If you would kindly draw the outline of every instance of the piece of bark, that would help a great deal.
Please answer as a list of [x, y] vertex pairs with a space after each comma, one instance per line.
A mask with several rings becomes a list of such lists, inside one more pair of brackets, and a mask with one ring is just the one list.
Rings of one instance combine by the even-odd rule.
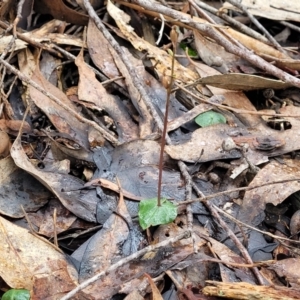
[[262, 300], [266, 299], [271, 300], [292, 300], [300, 299], [300, 291], [292, 288], [288, 288], [283, 286], [258, 286], [254, 285], [244, 282], [240, 282], [228, 283], [212, 281], [205, 281], [209, 285], [205, 287], [202, 291], [204, 295], [209, 296], [217, 296], [223, 298], [234, 299], [249, 300], [251, 299]]

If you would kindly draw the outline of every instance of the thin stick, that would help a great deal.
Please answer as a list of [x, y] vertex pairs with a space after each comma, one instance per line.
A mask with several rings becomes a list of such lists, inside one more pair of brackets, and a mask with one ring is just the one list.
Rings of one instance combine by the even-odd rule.
[[215, 206], [213, 207], [219, 212], [224, 215], [231, 220], [241, 226], [243, 226], [258, 232], [271, 237], [275, 239], [281, 240], [294, 243], [296, 244], [300, 244], [300, 241], [294, 240], [287, 238], [275, 235], [269, 232], [268, 232], [258, 229], [257, 228], [247, 224], [235, 218], [234, 217], [223, 210]]
[[239, 2], [235, 0], [227, 0], [228, 2], [242, 10], [257, 27], [258, 29], [264, 33], [275, 48], [276, 48], [283, 53], [287, 54], [286, 53], [286, 52], [281, 46], [267, 30], [262, 25], [247, 9], [246, 7]]
[[231, 17], [226, 14], [221, 10], [217, 10], [217, 9], [201, 1], [197, 0], [195, 0], [196, 4], [203, 9], [223, 19], [230, 24], [241, 31], [242, 32], [252, 37], [265, 43], [269, 42], [267, 38], [262, 35], [254, 30]]
[[184, 238], [188, 238], [191, 234], [187, 231], [182, 231], [184, 232], [180, 233], [175, 237], [169, 238], [161, 242], [154, 245], [151, 245], [125, 258], [120, 260], [116, 263], [112, 265], [108, 268], [85, 281], [83, 282], [74, 289], [68, 293], [63, 297], [59, 300], [67, 300], [74, 296], [76, 293], [82, 290], [102, 277], [109, 274], [109, 273], [130, 262], [131, 261], [136, 259], [147, 253], [176, 242]]
[[175, 82], [175, 85], [179, 88], [177, 89], [181, 89], [185, 92], [201, 102], [209, 104], [217, 107], [222, 108], [226, 110], [232, 111], [239, 114], [244, 114], [259, 115], [264, 116], [283, 117], [295, 117], [299, 118], [300, 116], [299, 114], [280, 114], [269, 112], [250, 111], [248, 110], [239, 109], [231, 107], [216, 103], [208, 101], [203, 98], [196, 95], [190, 91], [180, 84], [179, 84]]
[[298, 181], [299, 184], [300, 182], [300, 178], [295, 178], [291, 179], [288, 179], [270, 182], [262, 184], [252, 186], [244, 187], [237, 188], [231, 189], [213, 194], [206, 196], [202, 195], [201, 194], [199, 198], [191, 200], [181, 202], [176, 205], [184, 205], [193, 203], [198, 202], [204, 202], [204, 203], [213, 198], [221, 196], [227, 194], [235, 192], [252, 190], [258, 188], [275, 184], [285, 183], [294, 181]]
[[[158, 186], [157, 205], [161, 207], [161, 194], [162, 180], [163, 160], [164, 149], [166, 144], [167, 127], [168, 119], [168, 115], [170, 100], [171, 92], [174, 79], [173, 77], [174, 75], [175, 55], [176, 51], [176, 42], [172, 41], [173, 45], [172, 63], [171, 70], [171, 76], [169, 84], [168, 82], [167, 94], [166, 105], [164, 118], [163, 129], [162, 137], [161, 141], [161, 145], [159, 163], [159, 169]], [[171, 35], [174, 30], [176, 35], [176, 30], [172, 27], [171, 33]]]
[[57, 210], [58, 209], [54, 208], [53, 217], [53, 225], [54, 231], [53, 229], [54, 239], [54, 243], [56, 247], [60, 247], [58, 246], [57, 231], [56, 225], [57, 221]]
[[53, 244], [49, 241], [43, 237], [38, 234], [34, 229], [28, 216], [22, 205], [21, 204], [21, 208], [24, 214], [24, 216], [29, 226], [29, 232], [34, 236], [40, 240], [47, 244], [59, 252], [63, 254], [65, 253], [60, 249], [60, 248]]
[[162, 38], [165, 25], [165, 20], [162, 14], [160, 14], [160, 18], [162, 23], [161, 22], [161, 27], [159, 31], [159, 35], [157, 41], [156, 40], [156, 44], [157, 46], [160, 42]]
[[[220, 216], [212, 203], [208, 202], [207, 201], [206, 205], [212, 215], [217, 221], [221, 227], [225, 230], [227, 234], [241, 253], [244, 258], [248, 264], [253, 264], [253, 262], [247, 250], [231, 229], [229, 227], [223, 220]], [[252, 271], [256, 277], [260, 285], [264, 285], [265, 284], [265, 280], [264, 279], [257, 268], [258, 267], [254, 267], [253, 266]]]

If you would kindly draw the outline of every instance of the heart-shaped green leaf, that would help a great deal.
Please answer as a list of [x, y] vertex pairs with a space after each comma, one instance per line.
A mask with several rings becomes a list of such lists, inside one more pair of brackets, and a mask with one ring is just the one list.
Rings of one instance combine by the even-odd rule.
[[24, 289], [12, 289], [3, 294], [1, 300], [29, 300], [30, 298], [30, 292], [28, 290]]
[[176, 218], [177, 214], [177, 207], [171, 202], [164, 198], [161, 199], [161, 206], [157, 206], [157, 198], [150, 199], [144, 200], [139, 203], [139, 211], [138, 213], [140, 226], [141, 226], [143, 230], [147, 229], [151, 226], [153, 226], [170, 223]]
[[226, 119], [222, 114], [212, 111], [208, 111], [199, 115], [195, 118], [195, 122], [200, 126], [202, 127], [206, 127], [217, 124], [222, 123], [226, 123]]

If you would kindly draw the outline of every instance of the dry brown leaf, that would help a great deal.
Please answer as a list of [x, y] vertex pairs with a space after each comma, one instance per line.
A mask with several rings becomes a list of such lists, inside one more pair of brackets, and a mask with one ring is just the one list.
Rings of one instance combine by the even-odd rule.
[[[34, 102], [48, 117], [52, 123], [58, 131], [70, 135], [77, 143], [85, 148], [88, 148], [88, 141], [86, 132], [87, 132], [89, 126], [81, 122], [74, 117], [74, 115], [64, 109], [49, 98], [48, 97], [31, 86], [30, 85], [29, 91], [31, 98]], [[67, 97], [63, 92], [54, 86], [46, 80], [37, 68], [33, 74], [31, 79], [41, 86], [47, 91], [58, 98], [65, 104], [76, 112], [76, 107]]]
[[[88, 50], [91, 57], [94, 63], [108, 78], [112, 79], [116, 77], [121, 76], [121, 74], [116, 65], [113, 57], [111, 52], [115, 51], [114, 50], [97, 27], [94, 22], [90, 20], [88, 25], [87, 34], [87, 40]], [[125, 88], [124, 79], [119, 80], [115, 82]]]
[[137, 125], [132, 121], [130, 116], [125, 106], [121, 100], [116, 96], [109, 94], [99, 81], [96, 78], [94, 73], [83, 60], [83, 56], [82, 51], [76, 59], [75, 62], [78, 68], [80, 77], [79, 81], [78, 92], [79, 99], [88, 102], [92, 103], [101, 108], [107, 111], [107, 112], [113, 119], [117, 128], [118, 133], [120, 141], [129, 141], [138, 138], [137, 132], [138, 130]]
[[[7, 48], [13, 37], [12, 35], [10, 36], [2, 36], [0, 39], [0, 53], [3, 53], [4, 50], [7, 49]], [[12, 48], [11, 48], [9, 52], [13, 50], [14, 51], [15, 51], [26, 48], [27, 47], [27, 43], [19, 39], [18, 39], [16, 40], [15, 41], [15, 46]]]
[[195, 40], [195, 44], [198, 54], [202, 60], [204, 62], [209, 66], [221, 67], [224, 62], [220, 56], [218, 55], [220, 46], [215, 43], [212, 42], [207, 39], [201, 34], [196, 30], [193, 31], [193, 32]]
[[146, 273], [143, 275], [146, 276], [149, 282], [152, 292], [152, 299], [155, 300], [163, 300], [163, 298], [160, 292], [154, 282], [152, 278]]
[[56, 233], [58, 234], [63, 232], [70, 228], [70, 226], [74, 223], [77, 218], [77, 217], [72, 214], [62, 205], [58, 199], [51, 199], [48, 204], [42, 216], [42, 221], [39, 225], [39, 234], [40, 234], [47, 237], [52, 238], [54, 237], [54, 222], [53, 217], [54, 213], [54, 209], [56, 209], [56, 221], [55, 225]]
[[32, 131], [31, 127], [27, 122], [23, 122], [20, 120], [6, 120], [2, 119], [1, 121], [0, 119], [0, 128], [3, 130], [10, 130], [15, 132], [19, 132], [21, 129], [22, 127], [22, 132], [25, 133], [29, 133]]
[[287, 282], [294, 288], [299, 290], [300, 286], [300, 259], [298, 258], [288, 258], [286, 259], [280, 260], [269, 266], [269, 268], [275, 271], [280, 278], [284, 278], [286, 282]]
[[217, 125], [196, 129], [192, 134], [190, 140], [184, 143], [176, 145], [169, 145], [165, 147], [165, 152], [169, 155], [174, 159], [178, 160], [182, 160], [188, 162], [203, 162], [221, 159], [235, 158], [239, 158], [241, 155], [239, 151], [233, 149], [232, 151], [228, 152], [224, 151], [222, 147], [222, 143], [226, 137], [230, 137], [230, 132], [237, 129], [235, 129], [226, 124], [217, 124]]
[[203, 77], [199, 80], [201, 84], [206, 84], [212, 86], [226, 89], [231, 90], [236, 90], [247, 91], [254, 90], [271, 88], [272, 89], [282, 89], [287, 88], [293, 86], [280, 80], [271, 79], [259, 76], [246, 74], [238, 74], [231, 73], [229, 74], [213, 75], [211, 76]]
[[[246, 263], [244, 259], [240, 256], [231, 250], [225, 245], [212, 238], [209, 238], [213, 251], [217, 256], [218, 258], [224, 262], [221, 264], [219, 264], [221, 274], [223, 283], [224, 282], [229, 282], [234, 280], [233, 278], [234, 274], [237, 280], [241, 279], [241, 275], [244, 282], [245, 281], [254, 283], [257, 281], [256, 280], [253, 274], [250, 270], [251, 269], [247, 268], [238, 267], [236, 275], [234, 269], [232, 270], [227, 270], [229, 269], [223, 266], [226, 265], [226, 262], [231, 263], [244, 264]], [[230, 267], [230, 263], [227, 266]]]
[[[111, 265], [113, 261], [116, 262], [122, 258], [122, 252], [121, 250], [122, 246], [126, 241], [128, 237], [130, 228], [128, 227], [128, 223], [132, 223], [131, 218], [127, 210], [123, 197], [120, 197], [118, 206], [115, 213], [112, 213], [108, 220], [103, 224], [103, 228], [90, 238], [87, 244], [82, 246], [84, 249], [84, 253], [81, 258], [77, 257], [78, 253], [80, 256], [81, 249], [79, 248], [72, 256], [81, 261], [79, 273], [79, 283], [106, 269]], [[110, 288], [105, 291], [103, 286], [98, 280], [96, 283], [91, 285], [84, 290], [88, 295], [97, 299], [109, 299], [115, 293], [111, 292], [115, 289], [115, 283], [111, 280]]]
[[[247, 191], [244, 197], [239, 214], [239, 219], [248, 224], [258, 225], [261, 218], [258, 218], [264, 210], [267, 203], [271, 203], [276, 206], [284, 201], [290, 195], [300, 190], [300, 183], [297, 181], [292, 181], [288, 183], [271, 184]], [[276, 162], [278, 161], [273, 160], [261, 170], [258, 173], [252, 181], [249, 186], [253, 186], [275, 181], [300, 178], [300, 164], [298, 160], [285, 159], [283, 164]]]
[[[119, 188], [118, 185], [108, 180], [103, 178], [98, 178], [100, 179], [94, 179], [91, 181], [85, 184], [85, 187], [96, 186], [101, 186], [107, 189], [117, 192], [119, 192]], [[126, 198], [133, 200], [139, 201], [143, 199], [142, 197], [139, 197], [125, 190], [123, 190], [123, 193]]]
[[77, 285], [77, 272], [73, 266], [67, 262], [65, 255], [61, 254], [49, 245], [29, 233], [28, 230], [15, 225], [1, 217], [0, 218], [0, 242], [2, 246], [0, 248], [1, 266], [0, 271], [1, 276], [10, 287], [17, 288], [23, 288], [31, 290], [35, 296], [40, 287], [34, 284], [38, 277], [44, 277], [43, 286], [43, 293], [39, 299], [45, 299], [50, 296], [53, 299], [58, 295], [69, 291]]

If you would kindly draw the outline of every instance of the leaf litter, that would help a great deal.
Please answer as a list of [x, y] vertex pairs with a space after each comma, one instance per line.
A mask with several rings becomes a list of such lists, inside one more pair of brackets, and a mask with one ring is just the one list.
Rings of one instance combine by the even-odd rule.
[[[0, 5], [1, 92], [0, 146], [1, 278], [1, 294], [10, 289], [26, 289], [32, 299], [100, 299], [151, 299], [163, 299], [175, 294], [183, 299], [207, 299], [220, 296], [231, 299], [250, 299], [255, 293], [261, 299], [299, 299], [299, 232], [300, 228], [299, 161], [299, 53], [296, 41], [299, 18], [296, 3], [290, 3], [284, 13], [281, 2], [268, 0], [252, 2], [231, 0], [214, 8], [210, 1], [158, 2], [137, 0], [133, 3], [118, 1], [25, 1], [18, 4], [11, 0]], [[168, 83], [170, 76], [174, 79], [170, 101], [163, 166], [159, 165]], [[159, 170], [163, 167], [161, 188], [162, 206], [156, 206]], [[171, 28], [178, 34], [177, 42], [170, 40]], [[246, 25], [240, 24], [243, 10], [247, 19]], [[171, 67], [174, 52], [174, 73]], [[264, 18], [257, 23], [256, 15]], [[249, 20], [256, 25], [248, 27]]]

